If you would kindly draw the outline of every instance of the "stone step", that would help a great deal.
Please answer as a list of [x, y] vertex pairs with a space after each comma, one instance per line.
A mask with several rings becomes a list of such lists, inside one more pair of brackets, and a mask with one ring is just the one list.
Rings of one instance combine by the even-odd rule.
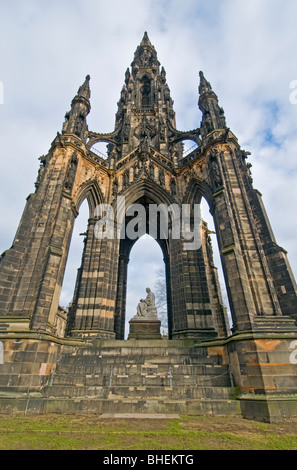
[[168, 374], [150, 374], [146, 373], [140, 374], [116, 374], [116, 373], [105, 375], [72, 375], [56, 373], [54, 377], [54, 384], [66, 385], [89, 386], [107, 386], [111, 385], [116, 386], [147, 386], [151, 385], [158, 386], [169, 386], [171, 383], [175, 385], [188, 385], [195, 386], [212, 384], [214, 386], [230, 386], [230, 380], [229, 375], [227, 372], [220, 369], [215, 374], [212, 370], [212, 374], [188, 375], [180, 374], [171, 376]]
[[107, 356], [69, 356], [63, 357], [62, 361], [58, 364], [62, 366], [72, 367], [81, 365], [88, 366], [104, 364], [118, 365], [123, 364], [132, 365], [136, 363], [139, 364], [164, 365], [198, 365], [205, 364], [212, 365], [221, 364], [222, 360], [221, 356], [206, 356], [188, 357], [179, 355], [177, 356], [160, 356], [149, 354], [151, 355], [139, 356], [132, 356], [130, 357], [113, 355]]
[[137, 356], [152, 354], [152, 349], [157, 356], [168, 355], [180, 355], [182, 354], [186, 356], [206, 356], [209, 348], [200, 346], [199, 347], [191, 346], [189, 347], [185, 346], [183, 342], [171, 340], [163, 341], [155, 341], [151, 340], [147, 341], [128, 341], [114, 340], [116, 341], [107, 340], [109, 341], [103, 342], [101, 346], [94, 346], [79, 349], [76, 354], [76, 356], [101, 355], [99, 354], [111, 355], [132, 356], [139, 355]]
[[71, 398], [84, 397], [93, 397], [109, 399], [133, 398], [142, 399], [154, 398], [169, 399], [169, 398], [176, 399], [211, 399], [230, 399], [235, 395], [236, 389], [230, 387], [198, 386], [194, 387], [182, 386], [167, 387], [149, 386], [136, 387], [118, 386], [106, 387], [94, 386], [82, 387], [74, 385], [70, 386], [60, 385], [54, 385], [56, 386], [48, 387], [44, 392], [47, 397], [67, 397]]
[[110, 375], [112, 370], [113, 375], [151, 375], [158, 374], [169, 375], [167, 374], [176, 375], [216, 375], [226, 371], [227, 365], [214, 364], [184, 365], [160, 364], [162, 365], [148, 363], [142, 364], [110, 364], [103, 363], [99, 364], [93, 364], [89, 365], [81, 364], [72, 365], [58, 364], [56, 370], [59, 374], [80, 376], [93, 375]]
[[50, 398], [44, 399], [42, 405], [36, 400], [29, 403], [32, 409], [28, 408], [28, 412], [34, 412], [34, 407], [42, 407], [42, 413], [138, 413], [151, 414], [158, 413], [165, 414], [176, 413], [180, 414], [211, 415], [240, 415], [240, 404], [238, 400], [218, 399], [173, 399], [144, 399], [146, 400], [128, 398], [124, 399], [111, 399], [85, 398], [83, 397], [70, 400], [67, 398]]

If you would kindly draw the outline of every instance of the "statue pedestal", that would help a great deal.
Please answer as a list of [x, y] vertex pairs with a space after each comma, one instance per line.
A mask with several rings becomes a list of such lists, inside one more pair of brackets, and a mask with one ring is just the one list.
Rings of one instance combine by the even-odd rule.
[[129, 322], [130, 326], [130, 331], [128, 337], [129, 340], [135, 340], [156, 339], [162, 339], [160, 331], [161, 325], [161, 321], [157, 319], [153, 319], [137, 317], [133, 317]]

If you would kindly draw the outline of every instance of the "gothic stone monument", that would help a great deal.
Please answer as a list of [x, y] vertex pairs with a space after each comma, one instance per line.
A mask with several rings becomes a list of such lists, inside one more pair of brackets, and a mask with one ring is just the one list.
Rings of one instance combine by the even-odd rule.
[[[0, 412], [25, 411], [29, 412], [66, 411], [101, 412], [105, 410], [169, 410], [191, 413], [220, 413], [240, 411], [246, 417], [268, 420], [297, 417], [297, 366], [290, 358], [297, 339], [297, 303], [296, 286], [285, 251], [276, 242], [259, 191], [254, 188], [247, 152], [241, 148], [235, 135], [227, 126], [224, 112], [212, 87], [200, 71], [199, 103], [202, 119], [196, 129], [182, 132], [177, 129], [173, 104], [164, 68], [160, 66], [155, 49], [146, 32], [126, 73], [117, 108], [114, 129], [108, 133], [95, 132], [88, 129], [87, 117], [90, 112], [90, 79], [88, 75], [73, 99], [62, 128], [52, 142], [47, 154], [42, 156], [34, 191], [29, 196], [12, 246], [2, 254], [0, 266], [0, 341], [2, 362], [0, 366]], [[186, 205], [194, 209], [204, 197], [213, 217], [232, 317], [231, 332], [222, 299], [207, 225], [203, 223], [200, 248], [184, 250], [185, 240], [173, 237], [174, 225], [169, 215], [169, 237], [163, 237], [158, 222], [156, 226], [156, 239], [163, 252], [166, 271], [169, 340], [124, 340], [127, 273], [130, 252], [136, 240], [128, 237], [98, 238], [95, 233], [99, 218], [96, 208], [104, 203], [112, 208], [116, 218], [118, 197], [128, 206], [138, 203], [148, 212], [151, 204], [180, 207]], [[82, 203], [86, 199], [90, 208], [81, 263], [69, 312], [59, 307], [59, 299], [74, 223]], [[94, 145], [99, 142], [108, 143], [108, 156], [104, 159], [95, 152]], [[185, 140], [192, 140], [196, 148], [185, 157], [182, 146]], [[122, 222], [123, 233], [132, 219], [127, 213]], [[188, 222], [193, 226], [193, 215]]]

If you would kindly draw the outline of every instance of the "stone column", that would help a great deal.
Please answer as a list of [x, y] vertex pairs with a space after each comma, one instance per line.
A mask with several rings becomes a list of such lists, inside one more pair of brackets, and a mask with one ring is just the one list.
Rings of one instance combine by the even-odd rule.
[[[278, 302], [273, 290], [272, 280], [255, 227], [255, 223], [241, 177], [240, 171], [237, 167], [234, 155], [228, 150], [217, 155], [217, 163], [222, 179], [220, 187], [214, 188], [213, 201], [213, 214], [223, 267], [233, 320], [233, 329], [238, 330], [251, 329], [256, 316], [271, 315], [276, 315], [280, 313]], [[211, 159], [209, 158], [208, 163], [210, 168]]]
[[121, 254], [119, 257], [118, 280], [116, 305], [115, 312], [115, 327], [116, 339], [124, 339], [125, 335], [126, 304], [127, 284], [127, 277], [129, 258], [126, 256]]
[[[71, 232], [74, 218], [71, 201], [63, 196], [64, 190], [64, 182], [68, 163], [74, 153], [72, 148], [62, 148], [57, 146], [43, 159], [44, 165], [36, 183], [36, 192], [29, 197], [12, 247], [3, 259], [1, 269], [1, 280], [8, 276], [10, 281], [8, 302], [2, 304], [4, 314], [16, 316], [30, 316], [32, 329], [46, 329], [53, 297], [57, 297], [58, 290], [56, 288], [60, 263], [60, 258], [67, 255], [67, 251], [62, 247], [65, 235]], [[51, 282], [50, 278], [55, 281]]]
[[96, 239], [94, 228], [96, 223], [96, 219], [90, 219], [89, 222], [79, 281], [77, 288], [77, 299], [72, 314], [74, 318], [73, 327], [70, 333], [73, 336], [86, 336], [90, 335], [111, 338], [115, 337], [114, 326], [114, 321], [118, 267], [118, 241], [107, 239]]
[[42, 282], [39, 287], [38, 296], [31, 324], [32, 329], [38, 329], [45, 330], [49, 327], [54, 324], [55, 319], [58, 309], [59, 301], [66, 264], [75, 217], [72, 207], [72, 197], [67, 193], [63, 193], [62, 199], [56, 217], [55, 224], [52, 235], [49, 242], [48, 251], [42, 274]]

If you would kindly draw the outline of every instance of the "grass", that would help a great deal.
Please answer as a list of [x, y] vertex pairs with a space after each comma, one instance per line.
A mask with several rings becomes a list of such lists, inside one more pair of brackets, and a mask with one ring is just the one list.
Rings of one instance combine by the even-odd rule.
[[269, 450], [297, 450], [296, 422], [264, 423], [246, 420], [240, 417], [182, 416], [178, 419], [152, 419], [148, 420], [134, 419], [102, 419], [96, 415], [69, 415], [52, 414], [48, 415], [18, 415], [14, 416], [0, 415], [1, 424], [0, 437], [0, 450], [132, 450]]

